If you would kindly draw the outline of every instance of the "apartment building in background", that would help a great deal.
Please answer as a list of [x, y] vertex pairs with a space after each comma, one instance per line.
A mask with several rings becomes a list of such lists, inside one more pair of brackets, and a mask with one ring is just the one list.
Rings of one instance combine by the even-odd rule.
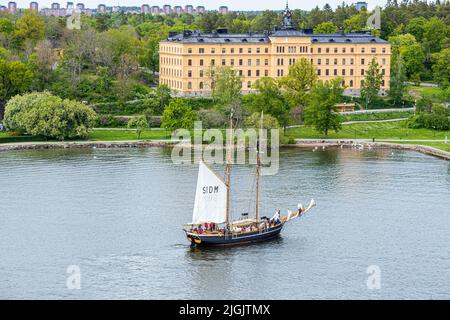
[[208, 95], [211, 90], [208, 77], [208, 71], [214, 66], [231, 66], [242, 76], [242, 89], [244, 93], [252, 91], [252, 86], [256, 80], [267, 76], [277, 78], [287, 75], [289, 67], [299, 59], [304, 58], [309, 60], [316, 66], [319, 79], [328, 80], [341, 76], [345, 82], [346, 94], [358, 95], [370, 63], [374, 57], [381, 67], [383, 76], [382, 85], [382, 93], [388, 89], [390, 77], [390, 62], [391, 50], [390, 45], [387, 41], [373, 36], [369, 33], [358, 33], [314, 34], [306, 30], [297, 30], [293, 27], [290, 9], [286, 7], [283, 16], [283, 26], [277, 30], [260, 34], [230, 34], [225, 29], [210, 33], [203, 33], [186, 31], [182, 34], [173, 35], [160, 43], [160, 83], [165, 84], [177, 91], [180, 95], [193, 96]]

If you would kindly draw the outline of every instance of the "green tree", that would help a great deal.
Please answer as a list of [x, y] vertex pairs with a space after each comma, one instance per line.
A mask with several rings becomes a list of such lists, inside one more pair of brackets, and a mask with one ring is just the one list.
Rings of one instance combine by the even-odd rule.
[[314, 126], [316, 130], [324, 134], [325, 139], [327, 139], [329, 131], [332, 130], [338, 131], [341, 127], [341, 118], [337, 110], [336, 104], [340, 101], [344, 90], [342, 78], [336, 78], [330, 81], [320, 81], [312, 88], [308, 103], [305, 110], [305, 123]]
[[269, 114], [264, 114], [262, 118], [261, 113], [257, 112], [255, 112], [247, 118], [246, 118], [245, 122], [245, 126], [249, 128], [260, 129], [261, 127], [264, 129], [278, 129], [280, 126], [276, 118]]
[[23, 92], [29, 89], [33, 77], [32, 73], [24, 63], [16, 61], [7, 61], [3, 59], [0, 59], [0, 120], [3, 119], [5, 108], [6, 103], [9, 98], [15, 95]]
[[316, 67], [311, 63], [311, 61], [304, 58], [301, 59], [297, 60], [294, 64], [289, 67], [289, 74], [279, 80], [280, 85], [289, 104], [290, 108], [298, 107], [303, 108], [307, 101], [307, 94], [310, 89], [314, 86], [318, 79]]
[[79, 138], [87, 138], [97, 119], [96, 114], [91, 108], [79, 102], [70, 100], [64, 100], [47, 92], [42, 93], [34, 93], [22, 95], [18, 95], [9, 100], [6, 107], [5, 118], [4, 122], [7, 128], [13, 131], [23, 132], [35, 136], [39, 136], [61, 140]]
[[428, 54], [438, 52], [442, 49], [443, 41], [449, 37], [450, 31], [450, 27], [438, 18], [433, 16], [424, 26], [423, 41], [423, 45], [425, 50]]
[[391, 70], [390, 87], [389, 92], [389, 96], [393, 99], [394, 105], [398, 105], [401, 102], [406, 91], [406, 80], [407, 82], [406, 72], [402, 56], [398, 56], [396, 60], [394, 65], [392, 65]]
[[228, 115], [233, 113], [234, 117], [239, 118], [242, 113], [242, 104], [241, 97], [242, 79], [235, 70], [230, 67], [217, 67], [209, 70], [209, 75], [212, 91], [212, 97], [217, 108], [219, 110]]
[[402, 46], [400, 49], [400, 53], [404, 61], [407, 76], [410, 77], [414, 74], [420, 74], [424, 69], [424, 62], [426, 57], [424, 51], [423, 53], [422, 47], [418, 44], [414, 44], [407, 46]]
[[413, 35], [417, 41], [421, 42], [422, 41], [425, 30], [425, 25], [428, 21], [423, 17], [416, 17], [412, 19], [411, 19], [406, 26], [405, 31], [408, 33]]
[[370, 104], [376, 99], [380, 90], [383, 76], [381, 72], [381, 69], [375, 58], [373, 58], [367, 70], [364, 81], [361, 87], [361, 96], [364, 101], [366, 110]]
[[142, 133], [142, 131], [148, 128], [149, 127], [147, 119], [145, 116], [141, 116], [139, 117], [134, 117], [129, 120], [127, 124], [127, 128], [129, 129], [133, 129], [137, 132], [136, 133], [139, 140]]
[[196, 119], [196, 115], [192, 108], [188, 106], [185, 100], [177, 98], [178, 99], [172, 99], [169, 104], [165, 109], [162, 116], [162, 122], [161, 127], [172, 131], [178, 129], [192, 129], [194, 126], [194, 122]]
[[289, 116], [289, 106], [285, 99], [277, 82], [274, 78], [264, 77], [259, 79], [254, 83], [253, 88], [258, 91], [249, 95], [249, 104], [248, 108], [251, 113], [259, 112], [264, 112], [265, 115], [273, 115], [277, 120], [285, 129], [288, 124]]
[[322, 22], [314, 28], [314, 33], [317, 34], [332, 34], [337, 32], [338, 28], [333, 22]]
[[14, 35], [18, 40], [18, 41], [22, 42], [26, 40], [31, 40], [33, 44], [40, 40], [44, 38], [45, 25], [43, 20], [35, 11], [31, 10], [27, 10], [24, 15], [21, 16], [16, 22], [15, 31]]
[[441, 86], [446, 87], [450, 85], [450, 48], [445, 48], [441, 52], [433, 54], [432, 57], [433, 64], [432, 68], [433, 72], [433, 76], [436, 82], [440, 84]]

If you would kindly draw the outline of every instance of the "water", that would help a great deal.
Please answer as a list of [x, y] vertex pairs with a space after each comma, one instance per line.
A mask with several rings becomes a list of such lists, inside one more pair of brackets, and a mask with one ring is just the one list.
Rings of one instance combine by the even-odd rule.
[[[256, 299], [389, 298], [436, 299], [450, 298], [450, 166], [448, 162], [413, 152], [335, 150], [314, 152], [298, 149], [282, 149], [279, 175], [264, 178], [262, 186], [263, 210], [270, 215], [276, 209], [295, 209], [299, 200], [306, 204], [313, 196], [319, 205], [309, 215], [288, 225], [280, 238], [267, 243], [224, 249], [190, 249], [181, 229], [183, 223], [190, 221], [194, 197], [197, 166], [172, 166], [169, 149], [150, 149], [17, 151], [0, 154], [0, 298], [96, 299], [101, 298], [176, 299]], [[253, 181], [251, 167], [240, 167], [233, 171], [234, 210], [245, 213], [252, 205], [247, 198]], [[81, 273], [81, 290], [67, 290], [67, 268], [71, 265], [79, 266]], [[367, 286], [367, 267], [377, 265], [381, 271], [380, 290], [369, 290]]]

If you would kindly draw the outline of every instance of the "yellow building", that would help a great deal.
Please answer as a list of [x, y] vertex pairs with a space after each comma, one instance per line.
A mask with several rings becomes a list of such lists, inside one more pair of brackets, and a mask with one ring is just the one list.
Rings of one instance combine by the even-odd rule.
[[313, 34], [307, 31], [296, 30], [292, 27], [291, 12], [287, 7], [283, 15], [283, 26], [278, 30], [261, 34], [230, 34], [225, 30], [218, 30], [212, 33], [203, 33], [187, 31], [182, 34], [175, 35], [160, 43], [160, 83], [165, 84], [177, 91], [180, 95], [191, 96], [197, 96], [208, 95], [210, 91], [208, 72], [213, 66], [232, 66], [243, 78], [242, 88], [244, 93], [252, 90], [252, 85], [257, 79], [267, 76], [278, 78], [288, 74], [289, 65], [302, 58], [309, 59], [317, 68], [319, 79], [324, 80], [331, 79], [338, 76], [343, 77], [347, 88], [345, 93], [358, 95], [370, 63], [374, 57], [381, 67], [383, 75], [382, 86], [382, 93], [388, 89], [390, 77], [390, 46], [388, 42], [373, 36], [369, 33], [333, 34]]

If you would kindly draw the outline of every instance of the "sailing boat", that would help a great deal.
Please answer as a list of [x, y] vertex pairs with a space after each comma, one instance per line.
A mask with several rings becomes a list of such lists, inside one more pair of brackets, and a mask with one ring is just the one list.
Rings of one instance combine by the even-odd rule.
[[[282, 216], [278, 210], [270, 220], [266, 217], [260, 218], [259, 209], [259, 192], [261, 160], [260, 157], [259, 142], [257, 149], [256, 174], [256, 195], [255, 218], [244, 217], [239, 220], [233, 221], [230, 217], [230, 190], [231, 152], [227, 152], [226, 177], [225, 181], [209, 167], [202, 159], [199, 163], [199, 167], [195, 201], [192, 222], [185, 225], [184, 231], [191, 246], [222, 246], [243, 244], [266, 241], [274, 238], [278, 236], [286, 223], [293, 219], [301, 217], [309, 211], [316, 205], [313, 199], [306, 209], [300, 203], [297, 210], [293, 212], [289, 210], [287, 216]], [[230, 128], [229, 133], [232, 134], [232, 121], [230, 121]], [[232, 139], [229, 139], [231, 151]]]

